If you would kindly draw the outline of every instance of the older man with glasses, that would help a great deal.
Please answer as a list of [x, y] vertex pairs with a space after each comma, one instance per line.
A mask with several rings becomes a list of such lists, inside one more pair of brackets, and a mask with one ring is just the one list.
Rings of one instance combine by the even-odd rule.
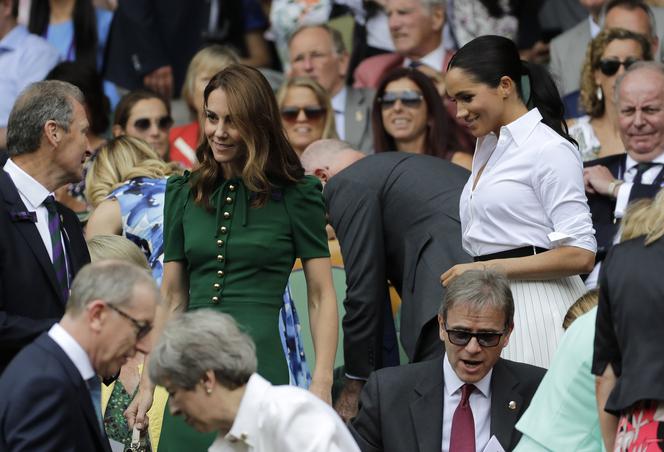
[[513, 450], [521, 435], [514, 427], [520, 416], [526, 409], [546, 370], [534, 366], [501, 359], [499, 354], [507, 344], [513, 327], [514, 305], [509, 283], [505, 277], [491, 271], [472, 270], [460, 275], [447, 288], [438, 316], [440, 338], [445, 343], [445, 354], [442, 358], [404, 366], [381, 369], [371, 375], [361, 395], [359, 413], [349, 426], [362, 451], [438, 450], [460, 452], [472, 452], [484, 450]]

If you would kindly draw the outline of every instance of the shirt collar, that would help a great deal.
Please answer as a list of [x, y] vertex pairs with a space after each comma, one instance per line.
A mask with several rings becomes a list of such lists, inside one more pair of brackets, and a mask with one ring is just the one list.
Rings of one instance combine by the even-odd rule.
[[591, 37], [594, 38], [598, 35], [601, 30], [601, 29], [600, 25], [593, 20], [592, 15], [589, 15], [588, 18], [590, 33]]
[[61, 347], [65, 353], [73, 363], [81, 375], [83, 380], [87, 380], [96, 375], [88, 356], [84, 349], [81, 346], [62, 326], [57, 323], [51, 327], [47, 334], [55, 341], [57, 345]]
[[[444, 383], [447, 393], [451, 395], [460, 390], [465, 383], [456, 375], [449, 361], [450, 360], [446, 352], [443, 361]], [[480, 381], [474, 384], [474, 385], [484, 397], [490, 399], [491, 395], [491, 380], [493, 369], [491, 369]]]
[[344, 113], [345, 109], [347, 94], [347, 89], [344, 85], [341, 90], [337, 94], [331, 98], [331, 105], [335, 113]]
[[26, 27], [22, 25], [17, 25], [0, 40], [0, 50], [16, 50], [20, 44], [23, 40], [29, 33]]
[[241, 441], [251, 447], [255, 447], [254, 439], [258, 436], [259, 430], [259, 425], [256, 418], [261, 408], [261, 403], [264, 399], [265, 393], [271, 386], [269, 382], [255, 372], [250, 378], [248, 382], [234, 421], [232, 426], [228, 433], [225, 435], [225, 439], [230, 442], [234, 442]]
[[524, 115], [523, 115], [511, 123], [501, 127], [500, 134], [507, 132], [518, 146], [521, 146], [527, 139], [543, 118], [537, 108], [533, 108]]
[[31, 204], [26, 206], [29, 210], [34, 210], [41, 206], [46, 198], [50, 195], [52, 195], [46, 188], [12, 161], [12, 159], [8, 159], [3, 169], [8, 173], [21, 195]]
[[[627, 152], [626, 156], [625, 167], [626, 171], [629, 171], [638, 165], [639, 162], [635, 161]], [[662, 153], [652, 160], [653, 161], [651, 162], [664, 164], [664, 153]]]
[[[417, 61], [424, 64], [439, 72], [443, 72], [442, 64], [444, 63], [446, 52], [442, 39], [439, 46], [431, 52]], [[405, 57], [403, 65], [404, 67], [408, 67], [414, 60]]]

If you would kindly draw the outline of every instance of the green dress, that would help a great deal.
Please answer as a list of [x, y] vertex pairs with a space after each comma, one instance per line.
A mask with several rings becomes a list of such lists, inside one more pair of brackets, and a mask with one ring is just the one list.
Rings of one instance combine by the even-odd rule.
[[[183, 261], [189, 276], [190, 293], [188, 310], [206, 308], [230, 314], [255, 342], [258, 361], [258, 373], [274, 384], [289, 384], [288, 369], [278, 330], [278, 315], [283, 303], [283, 295], [295, 258], [308, 259], [329, 256], [325, 226], [325, 212], [320, 182], [315, 178], [307, 176], [297, 183], [274, 191], [264, 206], [257, 208], [250, 206], [254, 195], [245, 187], [241, 179], [232, 179], [223, 182], [212, 195], [212, 212], [195, 203], [190, 188], [191, 174], [186, 172], [184, 176], [171, 176], [167, 183], [164, 214], [164, 262]], [[215, 438], [217, 433], [199, 434], [179, 419], [172, 418], [167, 407], [158, 451], [206, 451]]]

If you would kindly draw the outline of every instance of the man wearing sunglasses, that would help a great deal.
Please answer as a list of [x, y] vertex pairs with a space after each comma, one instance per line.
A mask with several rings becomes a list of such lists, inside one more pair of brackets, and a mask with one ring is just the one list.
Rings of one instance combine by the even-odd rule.
[[586, 162], [584, 172], [584, 180], [598, 245], [595, 268], [586, 281], [586, 285], [591, 288], [595, 286], [599, 272], [599, 265], [614, 242], [619, 229], [621, 220], [629, 203], [642, 198], [653, 198], [664, 185], [664, 67], [662, 63], [644, 61], [631, 64], [622, 76], [617, 79], [615, 88], [619, 130], [626, 152]]
[[491, 271], [473, 270], [460, 275], [448, 286], [438, 315], [439, 335], [445, 346], [445, 355], [439, 359], [376, 371], [370, 377], [362, 393], [359, 413], [349, 427], [362, 451], [429, 451], [472, 452], [484, 450], [500, 450], [496, 443], [509, 452], [515, 447], [522, 435], [515, 428], [516, 423], [529, 404], [545, 372], [542, 368], [501, 359], [499, 354], [507, 344], [513, 327], [514, 303], [508, 280], [504, 276]]
[[86, 452], [97, 451], [110, 452], [111, 448], [103, 427], [101, 408], [100, 379], [116, 375], [122, 365], [138, 351], [149, 353], [148, 334], [151, 330], [159, 297], [158, 289], [148, 272], [131, 263], [107, 260], [91, 264], [82, 269], [73, 282], [70, 300], [63, 318], [19, 353], [0, 378], [0, 451], [25, 450]]

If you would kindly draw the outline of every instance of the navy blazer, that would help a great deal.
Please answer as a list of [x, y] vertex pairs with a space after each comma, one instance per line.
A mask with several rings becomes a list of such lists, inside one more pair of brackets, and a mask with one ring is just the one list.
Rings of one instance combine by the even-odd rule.
[[[35, 225], [10, 177], [4, 170], [0, 169], [0, 243], [0, 373], [20, 350], [61, 318], [64, 313], [66, 301], [62, 295], [51, 260]], [[65, 233], [64, 238], [72, 273], [75, 275], [81, 267], [90, 262], [89, 254], [80, 223], [74, 212], [58, 203], [57, 208], [62, 220]]]
[[[428, 452], [441, 450], [442, 440], [444, 380], [442, 358], [378, 370], [371, 375], [361, 394], [359, 413], [348, 426], [362, 452]], [[513, 450], [522, 435], [514, 426], [528, 406], [546, 371], [536, 366], [499, 359], [492, 370], [491, 385], [490, 434], [495, 436], [506, 451]]]
[[[593, 225], [596, 232], [597, 247], [596, 262], [602, 261], [611, 247], [620, 225], [619, 219], [614, 219], [616, 200], [610, 197], [598, 194], [586, 193], [592, 217]], [[616, 179], [623, 179], [626, 165], [626, 154], [617, 154], [585, 162], [584, 167], [599, 165], [606, 166]], [[664, 183], [664, 166], [652, 184], [634, 184], [630, 192], [629, 203], [639, 199], [654, 198]]]
[[16, 452], [22, 451], [59, 452], [86, 452], [97, 451], [110, 452], [110, 445], [105, 435], [101, 432], [87, 385], [74, 364], [65, 353], [47, 334], [44, 333], [21, 351], [7, 368], [0, 379], [0, 450]]

